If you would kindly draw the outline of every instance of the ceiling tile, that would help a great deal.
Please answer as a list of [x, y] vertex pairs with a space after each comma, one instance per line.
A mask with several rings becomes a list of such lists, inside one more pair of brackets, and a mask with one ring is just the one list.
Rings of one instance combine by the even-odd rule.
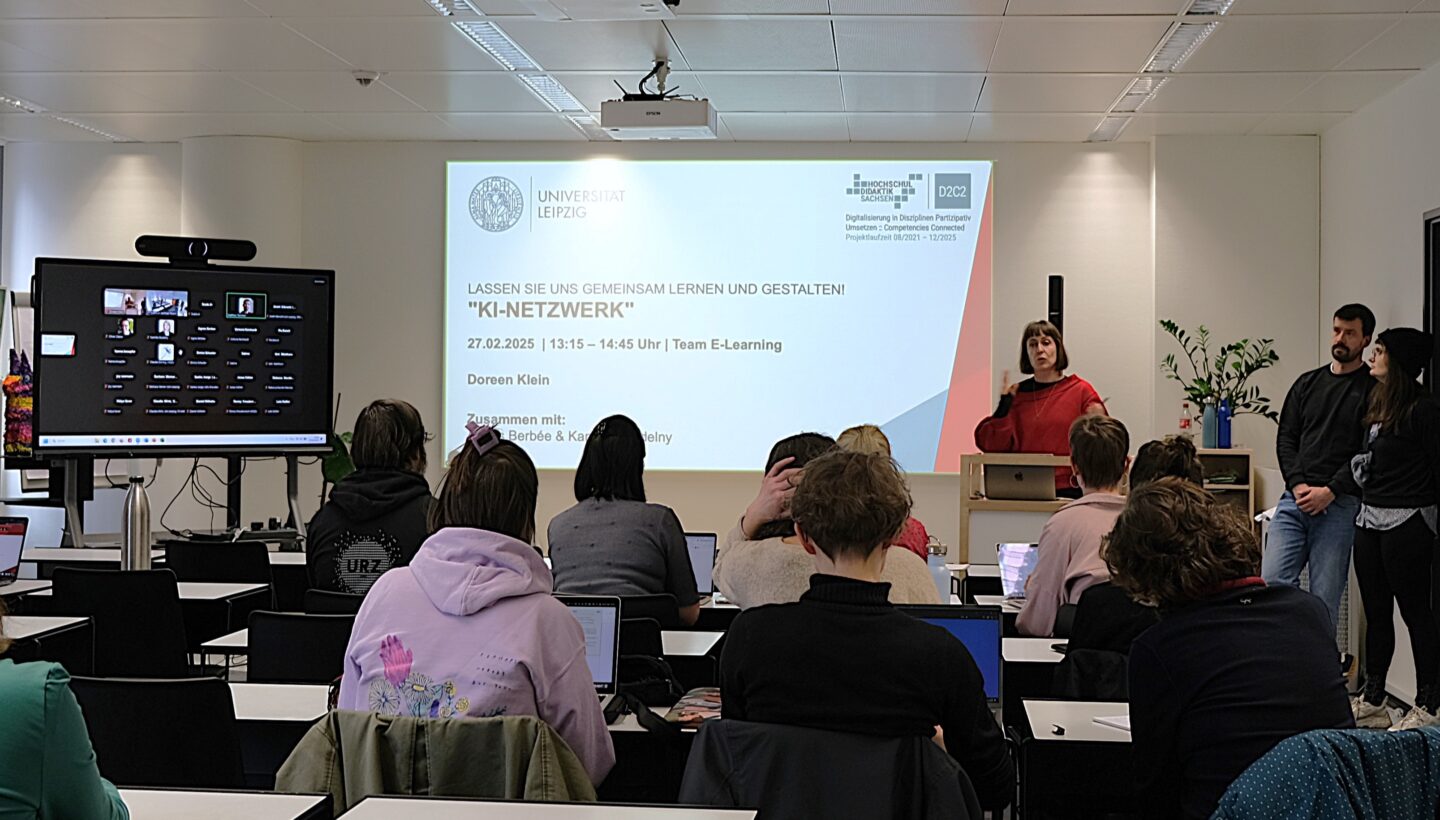
[[818, 74], [740, 74], [704, 73], [699, 76], [706, 94], [720, 112], [769, 112], [802, 111], [838, 112], [844, 110], [840, 76], [834, 73]]
[[1440, 14], [1432, 15], [1410, 15], [1373, 42], [1368, 44], [1340, 64], [1340, 68], [1348, 70], [1406, 69], [1424, 69], [1440, 60]]
[[105, 138], [86, 130], [62, 123], [50, 117], [42, 115], [0, 113], [0, 140], [18, 142], [88, 141], [93, 142], [107, 141]]
[[1335, 113], [1283, 113], [1268, 116], [1248, 133], [1255, 135], [1319, 135], [1330, 127], [1346, 119], [1348, 115]]
[[172, 142], [195, 136], [267, 136], [316, 141], [345, 139], [345, 132], [315, 115], [294, 113], [141, 114], [89, 114], [83, 119], [88, 123], [113, 133], [147, 142]]
[[1394, 23], [1391, 19], [1349, 15], [1330, 15], [1313, 17], [1238, 17], [1226, 20], [1183, 66], [1184, 72], [1235, 71], [1322, 71], [1331, 69]]
[[834, 25], [836, 50], [841, 70], [856, 71], [909, 71], [984, 72], [988, 63], [1001, 27], [1000, 21], [962, 19], [926, 22], [886, 19], [871, 21], [836, 21]]
[[382, 75], [381, 82], [431, 112], [550, 112], [549, 108], [509, 72], [453, 72], [413, 73], [408, 72]]
[[668, 28], [688, 67], [695, 70], [832, 70], [836, 68], [835, 45], [830, 22], [799, 20], [703, 20], [669, 22]]
[[331, 51], [355, 68], [382, 71], [471, 70], [501, 70], [501, 66], [447, 21], [434, 14], [431, 18], [389, 18], [290, 19], [287, 25]]
[[460, 139], [472, 140], [545, 141], [584, 141], [586, 136], [561, 116], [555, 113], [537, 114], [461, 114], [446, 114], [441, 118], [449, 123]]
[[841, 77], [846, 109], [853, 112], [969, 112], [973, 110], [985, 79], [983, 74], [881, 74], [843, 73]]
[[678, 17], [700, 15], [768, 14], [830, 14], [833, 3], [829, 3], [825, 0], [684, 0], [674, 11]]
[[1130, 76], [1044, 75], [990, 75], [986, 79], [984, 87], [975, 110], [985, 112], [1092, 112], [1108, 110], [1111, 104], [1129, 84]]
[[965, 140], [969, 131], [972, 114], [873, 113], [862, 113], [847, 115], [851, 142], [886, 142], [909, 141], [938, 142], [960, 142]]
[[24, 49], [7, 42], [0, 41], [0, 71], [33, 71], [60, 70], [63, 66], [59, 61], [32, 51]]
[[1378, 72], [1346, 72], [1323, 75], [1318, 81], [1287, 102], [1283, 110], [1293, 112], [1353, 112], [1387, 93], [1393, 88], [1418, 73], [1412, 71]]
[[660, 22], [581, 22], [563, 23], [528, 21], [500, 21], [500, 27], [508, 34], [540, 65], [548, 71], [579, 70], [634, 71], [636, 81], [648, 71], [657, 57], [670, 58], [673, 69], [687, 68]]
[[269, 16], [285, 18], [294, 17], [382, 17], [411, 16], [435, 18], [440, 16], [423, 0], [247, 0], [251, 4]]
[[968, 139], [971, 142], [1080, 142], [1086, 139], [1103, 116], [1097, 113], [1085, 114], [994, 114], [976, 113], [973, 119]]
[[781, 114], [739, 113], [722, 115], [721, 118], [736, 141], [795, 141], [844, 142], [849, 140], [845, 114], [821, 113], [797, 113]]
[[1242, 0], [1235, 4], [1230, 13], [1234, 15], [1265, 14], [1311, 14], [1404, 12], [1409, 10], [1418, 0]]
[[1317, 75], [1296, 73], [1280, 74], [1244, 74], [1180, 75], [1172, 77], [1152, 100], [1142, 109], [1147, 113], [1213, 113], [1236, 112], [1272, 112], [1281, 110], [1285, 103], [1314, 82]]
[[483, 14], [487, 16], [511, 16], [534, 17], [533, 11], [520, 0], [472, 0], [473, 4]]
[[1411, 9], [1412, 12], [1429, 12], [1440, 13], [1440, 0], [1425, 0]]
[[[644, 72], [607, 74], [552, 72], [551, 76], [555, 78], [590, 110], [598, 112], [602, 101], [618, 99], [624, 93], [633, 92]], [[699, 97], [706, 97], [708, 93], [696, 74], [685, 72], [673, 72], [669, 78], [667, 89], [678, 90], [683, 94], [693, 94]], [[616, 81], [622, 84], [625, 91], [616, 86]]]
[[360, 87], [350, 72], [251, 72], [234, 75], [254, 87], [305, 112], [401, 112], [421, 110], [419, 106], [406, 99], [381, 82], [372, 83], [369, 87]]
[[236, 18], [265, 16], [263, 12], [244, 0], [94, 0], [98, 12], [93, 16], [103, 18]]
[[1167, 29], [1171, 21], [1164, 18], [1147, 19], [1119, 18], [1035, 19], [1006, 17], [990, 66], [991, 72], [1138, 72]]
[[260, 111], [283, 112], [294, 110], [291, 106], [240, 81], [233, 75], [217, 72], [95, 72], [91, 73], [35, 73], [0, 75], [0, 87], [52, 110], [80, 113], [195, 113]]
[[43, 19], [95, 17], [100, 13], [95, 0], [0, 0], [0, 19], [19, 19], [34, 18]]
[[1002, 15], [1006, 13], [1006, 0], [830, 0], [831, 13], [837, 15], [884, 15], [889, 16], [912, 15]]
[[1121, 141], [1143, 141], [1155, 136], [1171, 135], [1242, 135], [1247, 133], [1264, 119], [1266, 115], [1239, 113], [1193, 114], [1167, 114], [1139, 114], [1122, 135]]
[[106, 71], [133, 71], [202, 70], [207, 65], [151, 36], [153, 24], [128, 20], [25, 20], [0, 23], [0, 39], [26, 51], [36, 53], [41, 58], [34, 66], [14, 65], [23, 62], [23, 55], [0, 54], [7, 64], [2, 66], [7, 70]]
[[426, 113], [336, 113], [322, 115], [325, 121], [341, 128], [346, 135], [340, 139], [368, 141], [403, 141], [458, 140], [464, 137], [440, 116]]
[[221, 70], [256, 70], [301, 71], [347, 68], [341, 60], [276, 20], [262, 18], [230, 20], [156, 20], [139, 23], [147, 36], [162, 43], [164, 49], [186, 57], [191, 63]]
[[1041, 15], [1086, 15], [1090, 14], [1107, 15], [1175, 15], [1190, 5], [1191, 0], [1010, 0], [1004, 14], [1008, 16]]

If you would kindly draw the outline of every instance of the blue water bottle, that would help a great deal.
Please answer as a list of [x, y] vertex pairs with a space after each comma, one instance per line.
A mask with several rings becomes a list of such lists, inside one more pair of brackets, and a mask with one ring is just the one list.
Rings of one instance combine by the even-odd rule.
[[1232, 445], [1232, 409], [1228, 398], [1221, 400], [1218, 411], [1218, 424], [1217, 447], [1221, 449], [1230, 449]]

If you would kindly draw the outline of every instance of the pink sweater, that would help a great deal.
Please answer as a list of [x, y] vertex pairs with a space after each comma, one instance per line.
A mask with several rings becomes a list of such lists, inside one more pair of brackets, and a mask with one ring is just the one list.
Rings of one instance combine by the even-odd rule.
[[1057, 611], [1062, 605], [1078, 603], [1081, 593], [1090, 586], [1108, 581], [1110, 577], [1108, 568], [1100, 556], [1101, 539], [1110, 532], [1125, 504], [1125, 497], [1116, 494], [1096, 492], [1071, 502], [1053, 515], [1043, 529], [1039, 539], [1039, 554], [1036, 566], [1027, 583], [1026, 601], [1016, 620], [1017, 629], [1022, 635], [1049, 636], [1053, 635]]

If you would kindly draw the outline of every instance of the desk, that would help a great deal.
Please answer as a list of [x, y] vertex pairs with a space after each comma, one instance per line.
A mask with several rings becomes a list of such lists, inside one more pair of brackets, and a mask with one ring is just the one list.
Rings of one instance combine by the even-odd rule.
[[[30, 548], [22, 551], [21, 563], [34, 563], [37, 567], [37, 575], [42, 578], [49, 578], [56, 566], [75, 566], [93, 568], [118, 568], [120, 564], [120, 548], [89, 548], [56, 547], [52, 548]], [[164, 563], [164, 550], [152, 549], [151, 556], [152, 563]]]
[[[232, 631], [236, 622], [247, 623], [250, 610], [270, 608], [270, 589], [269, 584], [200, 582], [178, 582], [177, 587], [185, 621], [188, 642], [193, 650], [202, 646], [205, 641]], [[31, 594], [32, 599], [53, 599], [53, 588]]]
[[1003, 659], [1006, 664], [1036, 664], [1051, 665], [1058, 664], [1064, 655], [1052, 648], [1056, 644], [1066, 644], [1064, 640], [1051, 637], [1016, 637], [1003, 639], [1002, 652]]
[[1026, 699], [1051, 697], [1055, 669], [1065, 655], [1052, 649], [1053, 644], [1065, 642], [1058, 638], [1005, 637], [1002, 646], [1003, 668], [1002, 714], [1006, 725], [1016, 725], [1023, 721], [1022, 702]]
[[15, 642], [5, 655], [18, 663], [41, 660], [63, 664], [71, 674], [92, 674], [94, 667], [94, 630], [89, 617], [36, 616], [16, 615], [6, 617], [3, 624], [4, 634]]
[[725, 634], [723, 631], [687, 631], [667, 630], [662, 632], [663, 653], [667, 656], [700, 657], [707, 655]]
[[122, 788], [119, 793], [129, 809], [132, 820], [190, 820], [202, 817], [208, 820], [328, 820], [332, 819], [331, 798], [327, 795], [302, 795], [244, 792], [161, 790]]
[[281, 566], [305, 566], [306, 553], [302, 552], [279, 552], [273, 551], [269, 553], [269, 562], [272, 567]]
[[21, 579], [0, 587], [0, 598], [16, 598], [49, 590], [52, 586], [52, 582], [48, 580], [40, 580]]
[[231, 683], [230, 688], [237, 718], [247, 787], [258, 789], [273, 789], [275, 774], [310, 727], [327, 713], [329, 686], [311, 685]]
[[[1122, 730], [1094, 723], [1094, 717], [1128, 715], [1128, 704], [1112, 702], [1027, 700], [1022, 701], [1027, 725], [1019, 728], [1022, 737], [1020, 749], [1021, 812], [1053, 811], [1062, 817], [1084, 812], [1119, 812], [1134, 811], [1130, 734]], [[1052, 728], [1057, 725], [1065, 729], [1065, 735], [1055, 735]]]
[[[180, 601], [212, 601], [227, 600], [263, 591], [267, 588], [267, 584], [242, 583], [195, 582], [176, 582]], [[53, 588], [31, 593], [37, 597], [53, 597]]]
[[520, 801], [382, 797], [371, 796], [365, 799], [344, 815], [347, 820], [409, 820], [422, 817], [428, 820], [627, 820], [632, 817], [647, 820], [753, 820], [757, 814], [756, 810], [674, 806], [583, 803], [529, 803]]

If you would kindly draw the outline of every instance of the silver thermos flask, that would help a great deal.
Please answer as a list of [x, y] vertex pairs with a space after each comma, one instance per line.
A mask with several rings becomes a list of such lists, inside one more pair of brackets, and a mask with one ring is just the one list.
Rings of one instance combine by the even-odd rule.
[[147, 570], [151, 568], [152, 532], [150, 522], [150, 506], [144, 486], [145, 478], [132, 472], [123, 506], [123, 517], [121, 563], [121, 570]]

